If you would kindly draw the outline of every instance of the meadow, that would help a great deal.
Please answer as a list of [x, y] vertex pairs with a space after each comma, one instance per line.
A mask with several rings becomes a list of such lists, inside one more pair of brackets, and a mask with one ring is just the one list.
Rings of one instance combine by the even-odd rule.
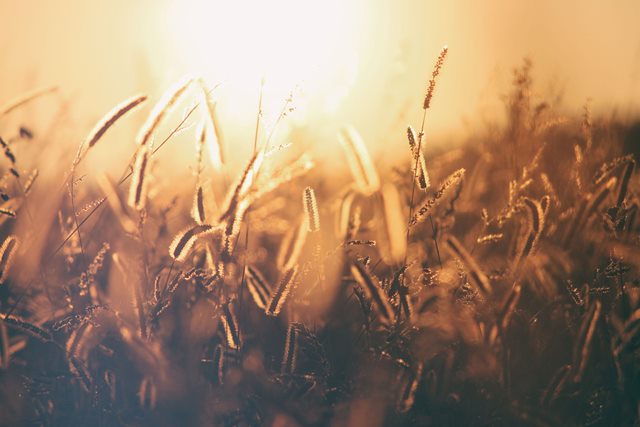
[[[570, 116], [557, 115], [551, 103], [532, 100], [531, 62], [517, 66], [505, 104], [506, 120], [450, 149], [432, 142], [424, 124], [440, 98], [436, 80], [446, 69], [446, 47], [437, 59], [424, 89], [423, 122], [411, 124], [393, 140], [406, 159], [390, 169], [376, 164], [358, 130], [346, 124], [339, 136], [344, 172], [329, 175], [301, 145], [278, 143], [271, 132], [262, 132], [259, 113], [251, 153], [238, 171], [227, 164], [230, 144], [216, 115], [215, 89], [193, 76], [180, 81], [157, 100], [138, 94], [108, 111], [65, 164], [62, 182], [40, 181], [38, 171], [45, 159], [28, 157], [48, 136], [34, 134], [27, 123], [18, 128], [3, 127], [2, 120], [51, 93], [39, 90], [0, 108], [0, 132], [3, 151], [0, 216], [0, 425], [89, 425], [354, 426], [358, 425], [509, 426], [638, 426], [640, 317], [640, 254], [638, 136], [632, 125], [612, 117], [593, 117], [588, 106]], [[84, 162], [114, 128], [134, 114], [147, 118], [132, 139], [130, 159], [120, 176], [94, 175]], [[180, 134], [194, 134], [187, 192], [158, 184], [158, 178], [177, 166], [157, 157]], [[286, 121], [292, 100], [286, 99], [277, 123]], [[42, 192], [58, 195], [55, 203], [39, 203]], [[168, 112], [185, 109], [180, 120]], [[159, 132], [168, 121], [172, 131]]]

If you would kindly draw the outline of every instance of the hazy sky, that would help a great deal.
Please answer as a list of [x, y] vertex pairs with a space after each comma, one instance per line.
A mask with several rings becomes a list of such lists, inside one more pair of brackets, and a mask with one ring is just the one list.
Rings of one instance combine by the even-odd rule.
[[[616, 106], [624, 113], [638, 110], [640, 95], [640, 0], [525, 1], [501, 0], [466, 1], [404, 0], [346, 0], [324, 4], [342, 5], [340, 10], [322, 10], [323, 2], [308, 2], [309, 12], [297, 10], [289, 16], [269, 17], [269, 9], [259, 10], [248, 2], [228, 15], [217, 13], [234, 2], [215, 1], [211, 7], [201, 0], [56, 0], [0, 0], [1, 32], [0, 103], [33, 88], [51, 84], [59, 85], [75, 122], [83, 130], [121, 100], [141, 91], [156, 96], [166, 85], [190, 70], [228, 79], [237, 74], [246, 80], [234, 82], [245, 91], [239, 102], [254, 109], [259, 84], [245, 69], [253, 67], [249, 59], [278, 43], [278, 59], [285, 53], [303, 65], [312, 59], [296, 41], [307, 40], [300, 34], [309, 28], [315, 32], [312, 47], [323, 62], [313, 78], [323, 75], [322, 84], [311, 85], [305, 109], [309, 123], [355, 123], [367, 139], [383, 143], [404, 105], [412, 105], [406, 120], [416, 121], [428, 74], [442, 45], [447, 44], [450, 50], [429, 121], [430, 130], [439, 136], [459, 131], [463, 122], [493, 115], [499, 108], [499, 96], [507, 90], [512, 68], [526, 55], [533, 59], [538, 91], [563, 90], [566, 108], [579, 111], [586, 98], [591, 97], [596, 111]], [[247, 110], [247, 122], [253, 120], [254, 110]], [[244, 42], [237, 49], [233, 43], [242, 37]], [[279, 31], [276, 38], [269, 38], [271, 31]], [[271, 19], [274, 25], [264, 24], [264, 18]], [[258, 25], [261, 34], [251, 33]], [[228, 22], [235, 13], [237, 22]]]

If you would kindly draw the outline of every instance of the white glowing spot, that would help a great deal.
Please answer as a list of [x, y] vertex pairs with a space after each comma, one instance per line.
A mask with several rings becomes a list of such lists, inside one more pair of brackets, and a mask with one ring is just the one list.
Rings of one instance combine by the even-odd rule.
[[343, 0], [171, 0], [167, 20], [173, 46], [181, 59], [179, 66], [201, 74], [212, 83], [222, 82], [238, 103], [255, 102], [261, 79], [265, 80], [264, 113], [277, 115], [290, 91], [297, 87], [306, 102], [313, 102], [322, 108], [335, 108], [350, 82], [357, 59], [355, 52], [358, 27], [354, 11], [355, 3]]

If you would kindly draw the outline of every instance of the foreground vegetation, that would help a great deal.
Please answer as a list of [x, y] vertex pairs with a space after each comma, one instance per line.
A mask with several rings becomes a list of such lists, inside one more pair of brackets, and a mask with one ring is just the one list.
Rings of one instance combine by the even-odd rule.
[[[109, 112], [82, 144], [63, 184], [37, 181], [36, 165], [20, 157], [20, 145], [33, 136], [27, 129], [3, 129], [5, 150], [0, 261], [0, 422], [4, 425], [362, 425], [637, 425], [639, 395], [640, 269], [637, 158], [625, 151], [626, 126], [594, 121], [587, 110], [579, 119], [555, 117], [549, 104], [532, 102], [528, 62], [514, 73], [514, 85], [507, 101], [508, 125], [451, 150], [436, 150], [419, 127], [397, 137], [408, 158], [390, 173], [379, 174], [355, 128], [346, 128], [340, 137], [351, 172], [342, 192], [332, 191], [305, 151], [275, 145], [268, 134], [256, 138], [253, 154], [233, 182], [225, 183], [225, 148], [210, 90], [194, 79], [180, 82], [152, 109], [136, 140], [135, 154], [121, 178], [77, 177], [86, 156], [112, 125], [146, 102], [146, 97], [133, 97]], [[199, 123], [193, 187], [187, 195], [153, 188], [152, 174], [163, 170], [153, 156], [190, 123]], [[28, 222], [39, 201], [31, 198], [37, 185], [62, 193], [48, 225]], [[156, 131], [166, 112], [188, 95], [200, 100], [165, 139]], [[422, 106], [426, 117], [432, 102], [436, 80], [446, 55], [445, 49], [438, 60]]]

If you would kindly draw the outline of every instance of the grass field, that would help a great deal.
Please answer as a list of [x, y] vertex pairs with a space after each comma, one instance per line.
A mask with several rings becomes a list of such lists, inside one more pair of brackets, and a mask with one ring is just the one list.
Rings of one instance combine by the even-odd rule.
[[[533, 102], [529, 62], [515, 69], [513, 85], [505, 101], [507, 122], [450, 149], [432, 143], [422, 121], [394, 139], [406, 158], [391, 169], [373, 161], [357, 130], [347, 126], [338, 136], [349, 171], [329, 175], [301, 145], [282, 146], [266, 132], [256, 132], [252, 153], [239, 171], [225, 163], [233, 144], [225, 140], [215, 109], [215, 93], [198, 79], [181, 80], [159, 100], [137, 95], [117, 106], [96, 125], [69, 162], [59, 165], [66, 173], [61, 183], [38, 180], [39, 164], [27, 155], [47, 139], [24, 128], [2, 127], [3, 118], [49, 94], [36, 93], [0, 109], [0, 130], [3, 139], [0, 271], [0, 425], [273, 425], [593, 426], [638, 425], [640, 316], [639, 178], [635, 168], [640, 144], [636, 126], [605, 117], [592, 117], [588, 107], [568, 117], [556, 115], [552, 104]], [[131, 160], [120, 176], [97, 176], [83, 164], [110, 129], [132, 114], [147, 116], [132, 145]], [[156, 156], [184, 132], [194, 132], [195, 157], [189, 166], [191, 181], [172, 187], [156, 187], [157, 178], [177, 166]], [[423, 108], [426, 119], [438, 103], [437, 76], [447, 71], [444, 49], [426, 86]], [[39, 202], [42, 192], [57, 195], [55, 204]], [[167, 112], [188, 105], [182, 121]], [[279, 121], [286, 121], [289, 103], [285, 100]], [[173, 131], [159, 132], [159, 125], [168, 123]]]

